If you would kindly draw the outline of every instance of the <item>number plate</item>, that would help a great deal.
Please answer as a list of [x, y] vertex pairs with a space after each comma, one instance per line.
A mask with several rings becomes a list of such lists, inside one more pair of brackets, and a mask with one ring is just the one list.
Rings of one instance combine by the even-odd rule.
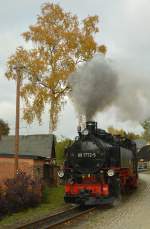
[[77, 156], [79, 158], [96, 158], [96, 153], [78, 153]]

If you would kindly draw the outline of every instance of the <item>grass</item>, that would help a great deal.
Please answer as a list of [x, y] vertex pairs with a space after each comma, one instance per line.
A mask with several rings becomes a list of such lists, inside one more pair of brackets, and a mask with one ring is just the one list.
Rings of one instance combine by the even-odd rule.
[[42, 203], [42, 204], [35, 208], [31, 208], [22, 212], [16, 213], [9, 216], [7, 216], [0, 221], [0, 228], [13, 228], [12, 224], [13, 225], [15, 225], [21, 223], [27, 223], [27, 222], [41, 218], [53, 212], [54, 212], [54, 210], [60, 209], [60, 208], [65, 206], [64, 199], [63, 200], [64, 192], [64, 188], [63, 186], [60, 186], [56, 187], [47, 188], [49, 189], [48, 192], [49, 193], [46, 203]]

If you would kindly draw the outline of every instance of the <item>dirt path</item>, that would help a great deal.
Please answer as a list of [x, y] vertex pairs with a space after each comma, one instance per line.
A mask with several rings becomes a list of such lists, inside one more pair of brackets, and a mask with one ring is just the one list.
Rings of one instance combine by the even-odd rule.
[[84, 217], [66, 225], [62, 227], [64, 228], [89, 229], [150, 229], [150, 174], [141, 174], [140, 177], [140, 185], [138, 189], [135, 193], [128, 197], [125, 197], [122, 203], [118, 206], [114, 208], [98, 209], [92, 213]]

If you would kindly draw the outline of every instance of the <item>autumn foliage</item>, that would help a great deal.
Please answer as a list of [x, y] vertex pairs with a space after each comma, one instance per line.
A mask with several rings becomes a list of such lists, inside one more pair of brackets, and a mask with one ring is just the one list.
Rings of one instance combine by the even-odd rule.
[[124, 137], [129, 139], [134, 140], [141, 138], [142, 138], [142, 136], [138, 134], [136, 134], [132, 132], [126, 132], [125, 130], [121, 129], [117, 129], [111, 126], [109, 127], [108, 128], [108, 132], [112, 134], [113, 135], [119, 135], [120, 137]]
[[41, 117], [47, 105], [50, 113], [50, 130], [55, 130], [59, 113], [64, 103], [64, 99], [67, 94], [69, 89], [67, 84], [67, 80], [69, 76], [76, 68], [78, 64], [86, 61], [92, 58], [95, 53], [100, 52], [105, 54], [107, 48], [103, 45], [98, 45], [94, 39], [94, 35], [99, 32], [98, 23], [99, 21], [98, 16], [89, 16], [81, 21], [80, 22], [77, 16], [63, 10], [59, 5], [47, 3], [43, 5], [42, 4], [41, 13], [37, 18], [36, 24], [29, 26], [29, 30], [23, 33], [22, 35], [26, 42], [30, 42], [33, 47], [27, 50], [21, 47], [17, 49], [15, 54], [8, 59], [6, 77], [9, 79], [16, 79], [16, 71], [14, 66], [24, 66], [25, 68], [21, 71], [22, 79], [21, 95], [24, 100], [24, 119], [30, 124], [35, 118], [41, 122]]
[[150, 118], [147, 119], [141, 123], [141, 125], [143, 129], [144, 130], [142, 134], [143, 138], [144, 139], [148, 142], [150, 143]]

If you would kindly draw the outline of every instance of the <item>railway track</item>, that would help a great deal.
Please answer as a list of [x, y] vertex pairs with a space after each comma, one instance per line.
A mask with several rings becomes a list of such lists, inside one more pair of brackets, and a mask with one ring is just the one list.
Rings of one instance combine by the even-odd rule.
[[14, 229], [44, 229], [53, 228], [64, 223], [80, 216], [88, 213], [94, 210], [95, 208], [96, 207], [85, 209], [81, 209], [78, 207], [73, 207], [69, 209], [68, 210], [59, 212], [59, 213], [48, 216], [36, 221], [19, 226], [18, 226]]

